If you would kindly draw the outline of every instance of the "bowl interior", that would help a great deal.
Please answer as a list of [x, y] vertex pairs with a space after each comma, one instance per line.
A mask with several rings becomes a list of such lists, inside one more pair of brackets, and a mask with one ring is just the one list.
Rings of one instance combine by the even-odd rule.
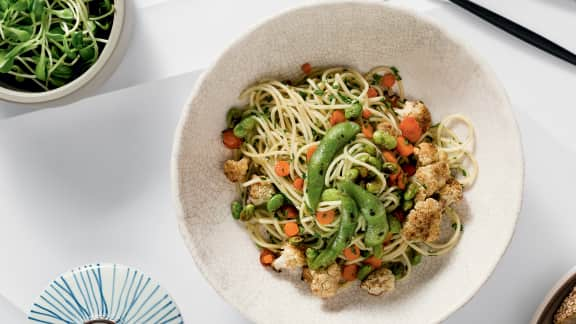
[[[302, 322], [311, 323], [415, 323], [440, 321], [469, 300], [489, 276], [510, 241], [520, 207], [523, 177], [522, 153], [516, 124], [504, 91], [488, 70], [467, 50], [434, 25], [410, 13], [378, 4], [340, 3], [307, 7], [293, 10], [269, 20], [253, 30], [226, 50], [197, 86], [184, 112], [176, 138], [173, 170], [175, 190], [182, 234], [198, 266], [217, 291], [253, 321], [284, 323]], [[476, 127], [476, 156], [480, 166], [479, 176], [474, 186], [465, 193], [465, 200], [461, 205], [465, 227], [464, 234], [458, 246], [447, 256], [426, 258], [407, 281], [399, 283], [396, 292], [380, 297], [372, 297], [354, 286], [331, 300], [321, 300], [310, 295], [307, 288], [298, 279], [267, 271], [258, 263], [258, 252], [241, 226], [231, 218], [229, 206], [235, 195], [234, 187], [223, 175], [222, 164], [230, 155], [221, 143], [220, 133], [225, 127], [225, 115], [228, 108], [239, 103], [237, 97], [244, 88], [263, 78], [289, 78], [298, 74], [300, 65], [308, 61], [314, 66], [346, 65], [365, 71], [377, 65], [395, 65], [400, 69], [408, 97], [421, 99], [428, 105], [436, 122], [448, 114], [461, 113], [470, 118]]]

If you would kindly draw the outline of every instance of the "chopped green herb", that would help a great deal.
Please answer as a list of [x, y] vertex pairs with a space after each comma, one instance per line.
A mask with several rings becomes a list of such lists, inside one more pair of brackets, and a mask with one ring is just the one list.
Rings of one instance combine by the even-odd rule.
[[392, 71], [396, 79], [396, 80], [401, 81], [402, 79], [399, 73], [399, 71], [396, 67], [392, 66], [390, 68]]
[[315, 90], [314, 93], [315, 94], [319, 96], [321, 96], [325, 93], [324, 92], [323, 90]]
[[465, 169], [461, 168], [460, 168], [462, 175], [466, 177], [467, 175], [467, 173]]
[[382, 76], [378, 74], [373, 74], [373, 77], [372, 84], [375, 85], [379, 84], [381, 80]]
[[340, 99], [345, 103], [347, 104], [351, 104], [355, 101], [354, 100], [347, 96], [342, 94], [339, 94]]

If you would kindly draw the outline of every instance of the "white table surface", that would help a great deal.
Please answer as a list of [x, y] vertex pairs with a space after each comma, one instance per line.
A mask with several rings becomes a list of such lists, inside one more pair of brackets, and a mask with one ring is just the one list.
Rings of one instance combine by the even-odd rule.
[[[169, 163], [173, 132], [182, 107], [199, 73], [227, 43], [249, 26], [278, 10], [308, 1], [255, 1], [227, 2], [220, 0], [199, 3], [187, 0], [140, 0], [132, 45], [123, 64], [98, 95], [66, 107], [37, 111], [0, 104], [0, 313], [4, 321], [19, 310], [25, 311], [47, 283], [63, 271], [90, 262], [115, 262], [135, 266], [150, 274], [171, 292], [188, 322], [243, 323], [248, 322], [212, 290], [197, 270], [178, 233], [170, 190]], [[571, 141], [576, 105], [570, 96], [576, 86], [576, 68], [543, 54], [469, 15], [440, 1], [426, 0], [412, 1], [402, 0], [402, 5], [416, 8], [466, 41], [493, 67], [508, 91], [522, 130], [526, 162], [526, 183], [523, 208], [514, 239], [493, 275], [475, 297], [445, 322], [452, 323], [526, 323], [549, 287], [565, 271], [575, 264], [576, 245], [573, 240], [576, 221], [571, 209], [574, 174], [566, 171], [576, 162], [576, 142]], [[576, 51], [576, 3], [572, 0], [478, 0]]]

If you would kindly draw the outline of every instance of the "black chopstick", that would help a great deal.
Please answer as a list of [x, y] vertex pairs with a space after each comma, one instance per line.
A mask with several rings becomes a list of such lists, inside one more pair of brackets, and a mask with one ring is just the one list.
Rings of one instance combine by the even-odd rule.
[[451, 2], [494, 25], [499, 28], [536, 47], [576, 66], [576, 54], [571, 52], [557, 44], [526, 28], [500, 15], [468, 0], [448, 0]]

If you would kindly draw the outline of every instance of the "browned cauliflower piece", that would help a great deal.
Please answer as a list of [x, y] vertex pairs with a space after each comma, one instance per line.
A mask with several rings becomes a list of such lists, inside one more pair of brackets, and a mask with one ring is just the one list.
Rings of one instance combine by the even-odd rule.
[[405, 113], [405, 116], [409, 116], [414, 117], [417, 121], [423, 133], [427, 131], [431, 125], [431, 115], [428, 109], [423, 102], [419, 101], [406, 101], [403, 109]]
[[323, 298], [329, 298], [335, 296], [339, 288], [339, 283], [341, 276], [340, 268], [336, 262], [323, 269], [313, 270], [306, 268], [304, 269], [302, 275], [302, 279], [310, 285], [311, 290], [314, 295]]
[[375, 296], [379, 296], [384, 293], [393, 291], [395, 288], [395, 277], [391, 270], [384, 268], [380, 268], [367, 276], [362, 282], [360, 286], [364, 289], [370, 294]]
[[424, 201], [418, 201], [408, 215], [402, 231], [403, 236], [410, 241], [419, 241], [434, 242], [439, 238], [440, 234], [441, 212], [441, 206], [435, 199], [429, 198]]
[[240, 161], [231, 160], [227, 160], [224, 164], [224, 173], [227, 178], [232, 182], [241, 182], [245, 181], [249, 165], [250, 159], [244, 156]]
[[376, 125], [377, 130], [379, 130], [396, 137], [397, 136], [401, 135], [400, 131], [393, 126], [390, 122], [386, 121], [383, 121]]
[[414, 153], [418, 161], [418, 166], [425, 166], [440, 161], [447, 161], [447, 154], [444, 152], [439, 150], [435, 145], [431, 143], [424, 142], [419, 144], [414, 150]]
[[301, 268], [306, 264], [306, 259], [302, 251], [296, 247], [289, 243], [283, 244], [281, 255], [272, 262], [272, 268], [277, 271], [288, 270], [293, 270]]
[[[257, 206], [266, 203], [276, 192], [276, 191], [272, 183], [266, 182], [259, 182], [251, 185], [250, 186], [249, 190], [248, 203], [251, 203]], [[258, 176], [254, 175], [253, 178], [258, 178]]]
[[449, 178], [444, 186], [438, 191], [439, 195], [439, 202], [443, 208], [447, 207], [459, 201], [463, 198], [463, 187], [457, 180], [453, 178]]
[[421, 185], [420, 191], [418, 192], [416, 200], [419, 201], [423, 200], [422, 198], [428, 197], [435, 193], [446, 184], [446, 182], [450, 177], [450, 171], [448, 163], [444, 161], [440, 161], [429, 165], [418, 167], [414, 176], [415, 180]]
[[561, 305], [555, 313], [553, 323], [556, 324], [576, 324], [576, 286], [566, 299], [565, 298]]

